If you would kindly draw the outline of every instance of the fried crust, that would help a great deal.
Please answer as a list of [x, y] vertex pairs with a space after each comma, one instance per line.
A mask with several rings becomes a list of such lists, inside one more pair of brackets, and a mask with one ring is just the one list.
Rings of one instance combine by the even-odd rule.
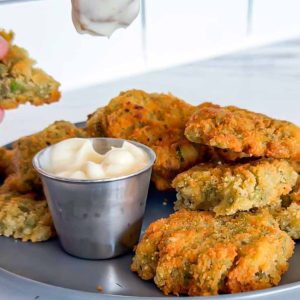
[[299, 177], [296, 185], [291, 193], [283, 198], [281, 205], [277, 207], [270, 207], [270, 211], [279, 224], [280, 228], [286, 232], [294, 239], [300, 239], [300, 177]]
[[178, 175], [173, 182], [173, 186], [177, 192], [177, 200], [175, 203], [175, 209], [186, 208], [192, 210], [212, 210], [218, 215], [230, 215], [240, 211], [246, 211], [252, 208], [257, 208], [269, 205], [274, 206], [280, 205], [281, 201], [280, 197], [289, 193], [297, 182], [298, 175], [288, 161], [284, 160], [268, 159], [261, 159], [250, 163], [229, 165], [230, 164], [213, 164], [207, 163], [198, 165]]
[[35, 154], [44, 148], [52, 144], [54, 144], [68, 138], [77, 137], [85, 137], [85, 134], [83, 130], [78, 128], [71, 123], [64, 121], [57, 121], [49, 126], [45, 129], [35, 134], [21, 138], [13, 144], [13, 150], [12, 167], [14, 171], [6, 178], [2, 187], [2, 190], [11, 191], [22, 193], [26, 193], [34, 191], [39, 192], [43, 191], [40, 179], [37, 173], [32, 166], [32, 160]]
[[13, 37], [13, 33], [0, 30], [0, 35], [9, 42], [9, 49], [8, 53], [0, 62], [0, 107], [4, 109], [12, 109], [17, 108], [20, 104], [24, 104], [28, 102], [35, 105], [49, 104], [58, 101], [60, 97], [59, 86], [60, 84], [42, 70], [34, 67], [35, 61], [29, 58], [27, 51], [24, 49], [12, 44]]
[[0, 235], [17, 239], [21, 239], [24, 243], [26, 241], [37, 242], [46, 241], [55, 235], [55, 231], [52, 222], [51, 216], [49, 212], [46, 200], [32, 193], [27, 194], [5, 193], [0, 193]]
[[151, 224], [146, 231], [142, 239], [136, 248], [131, 270], [139, 275], [144, 280], [152, 279], [165, 295], [172, 294], [178, 295], [185, 294], [192, 296], [215, 295], [222, 293], [234, 293], [268, 288], [278, 284], [283, 273], [287, 271], [288, 267], [287, 261], [293, 254], [294, 244], [291, 238], [284, 232], [280, 230], [277, 223], [266, 209], [255, 213], [242, 212], [232, 216], [215, 217], [213, 212], [200, 212], [181, 210], [171, 215], [165, 219], [161, 219]]
[[12, 161], [12, 159], [14, 152], [13, 150], [9, 150], [2, 147], [0, 147], [0, 178], [4, 178], [6, 177], [13, 172]]
[[203, 159], [204, 147], [190, 142], [184, 137], [184, 131], [185, 125], [188, 119], [196, 108], [177, 98], [170, 94], [158, 94], [154, 93], [150, 94], [140, 90], [129, 90], [112, 99], [107, 106], [99, 109], [88, 118], [87, 125], [87, 135], [96, 137], [103, 136], [133, 140], [149, 146], [155, 151], [157, 158], [154, 165], [152, 178], [158, 190], [166, 190], [171, 188], [171, 181], [177, 174], [187, 169]]
[[262, 114], [252, 112], [232, 106], [223, 107], [209, 103], [204, 103], [195, 111], [187, 123], [185, 131], [185, 135], [190, 141], [236, 152], [242, 152], [251, 156], [262, 157], [283, 158], [298, 161], [300, 161], [300, 128], [290, 122], [272, 119]]

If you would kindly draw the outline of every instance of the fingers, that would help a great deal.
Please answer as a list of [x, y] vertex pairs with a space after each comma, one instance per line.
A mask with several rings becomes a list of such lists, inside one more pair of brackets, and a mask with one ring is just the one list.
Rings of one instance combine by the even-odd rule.
[[4, 117], [4, 110], [0, 108], [0, 123], [1, 123]]
[[8, 51], [9, 47], [9, 45], [7, 41], [1, 36], [0, 37], [0, 60], [4, 58]]

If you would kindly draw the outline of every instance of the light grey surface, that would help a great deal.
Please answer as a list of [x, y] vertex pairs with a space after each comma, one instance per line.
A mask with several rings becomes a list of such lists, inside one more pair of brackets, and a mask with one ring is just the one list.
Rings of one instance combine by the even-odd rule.
[[[56, 238], [51, 241], [36, 244], [16, 242], [10, 238], [0, 237], [0, 244], [1, 249], [0, 266], [9, 272], [56, 287], [45, 286], [35, 283], [30, 284], [28, 280], [15, 277], [5, 272], [1, 272], [0, 283], [1, 290], [3, 282], [7, 282], [11, 285], [15, 284], [16, 290], [24, 290], [25, 294], [29, 291], [44, 300], [58, 300], [82, 299], [86, 300], [95, 299], [100, 296], [96, 291], [97, 286], [103, 287], [102, 299], [105, 294], [118, 295], [161, 298], [162, 294], [152, 282], [143, 281], [135, 274], [129, 271], [132, 254], [125, 255], [115, 259], [94, 261], [76, 258], [63, 252]], [[298, 266], [300, 259], [300, 244], [298, 244], [288, 272], [284, 275], [279, 287], [261, 291], [230, 296], [220, 296], [219, 299], [251, 299], [255, 296], [261, 299], [269, 299], [271, 292], [273, 300], [282, 299], [282, 294], [276, 295], [276, 292], [282, 293], [290, 299], [298, 299], [296, 292], [300, 293], [300, 283], [296, 283], [300, 278], [300, 270]], [[161, 193], [151, 187], [149, 194], [143, 227], [143, 231], [149, 223], [158, 218], [168, 216], [172, 211], [175, 192]], [[17, 291], [13, 290], [14, 297]], [[65, 288], [59, 290], [57, 287]], [[12, 299], [22, 299], [20, 298], [8, 298]]]
[[[152, 73], [115, 82], [66, 93], [61, 103], [38, 110], [29, 116], [23, 113], [21, 122], [25, 124], [24, 130], [35, 131], [43, 127], [54, 119], [68, 119], [74, 121], [80, 121], [99, 106], [106, 104], [108, 100], [123, 90], [131, 88], [140, 88], [150, 91], [170, 91], [176, 95], [192, 103], [197, 104], [205, 100], [209, 100], [222, 104], [233, 104], [268, 114], [277, 117], [290, 120], [300, 124], [299, 116], [300, 100], [300, 39], [263, 48], [251, 50], [204, 62], [200, 62], [168, 70]], [[116, 294], [125, 293], [123, 288], [112, 284], [119, 283], [117, 274], [114, 268], [110, 267], [105, 268], [95, 263], [76, 259], [61, 252], [55, 242], [42, 243], [37, 245], [25, 244], [1, 237], [0, 242], [1, 247], [0, 266], [21, 275], [40, 281], [71, 288], [79, 288], [90, 291], [94, 290], [95, 284], [103, 285], [104, 293], [108, 292]], [[84, 300], [106, 298], [97, 294], [78, 292], [46, 286], [16, 277], [2, 270], [0, 278], [0, 299], [32, 299], [55, 300], [83, 299]], [[257, 293], [247, 293], [243, 294], [244, 299], [300, 299], [300, 288], [298, 283], [293, 283], [283, 288], [279, 287]], [[121, 263], [116, 264], [127, 283], [121, 286], [127, 288], [128, 296], [133, 290], [126, 284], [143, 285], [143, 289], [138, 289], [141, 297], [144, 290], [155, 297], [160, 297], [160, 292], [155, 289], [151, 283], [143, 282], [133, 274], [127, 271], [130, 261], [130, 256], [124, 256]], [[170, 206], [161, 205], [164, 195], [152, 191], [150, 197], [151, 207], [147, 208], [146, 223], [160, 216], [167, 215], [170, 211]], [[298, 244], [289, 271], [283, 278], [281, 284], [300, 281], [300, 250]], [[3, 141], [7, 142], [25, 133], [12, 131]], [[219, 296], [220, 299], [241, 299], [241, 295]], [[97, 275], [105, 274], [107, 281], [101, 282], [97, 280]], [[82, 266], [86, 263], [92, 266], [92, 270]], [[112, 290], [106, 290], [108, 286], [114, 286]], [[43, 119], [39, 118], [42, 110]], [[76, 267], [72, 260], [77, 260]], [[53, 251], [51, 256], [47, 251]]]
[[[62, 246], [67, 252], [75, 256], [88, 259], [105, 259], [115, 257], [128, 252], [138, 242], [142, 225], [152, 168], [156, 156], [151, 148], [136, 142], [130, 142], [143, 150], [148, 159], [146, 166], [142, 169], [134, 173], [116, 178], [85, 180], [62, 178], [48, 173], [43, 167], [43, 161], [53, 146], [47, 148], [37, 153], [33, 160], [33, 164], [41, 177], [46, 197], [56, 230]], [[125, 140], [110, 138], [92, 138], [92, 142], [95, 150], [103, 155], [114, 147], [121, 148]]]

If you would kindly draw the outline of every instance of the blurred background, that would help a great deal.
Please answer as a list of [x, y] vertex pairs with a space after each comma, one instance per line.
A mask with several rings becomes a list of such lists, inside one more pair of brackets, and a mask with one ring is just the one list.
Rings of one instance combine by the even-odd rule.
[[142, 7], [141, 14], [126, 30], [122, 29], [114, 33], [110, 39], [100, 37], [82, 36], [76, 32], [71, 20], [71, 7], [70, 0], [40, 0], [27, 2], [19, 1], [0, 0], [0, 25], [6, 29], [11, 29], [16, 32], [16, 43], [26, 48], [37, 61], [40, 66], [62, 83], [62, 90], [65, 91], [130, 76], [152, 70], [157, 70], [198, 60], [210, 58], [236, 51], [292, 38], [300, 35], [300, 0], [146, 0], [142, 0]]

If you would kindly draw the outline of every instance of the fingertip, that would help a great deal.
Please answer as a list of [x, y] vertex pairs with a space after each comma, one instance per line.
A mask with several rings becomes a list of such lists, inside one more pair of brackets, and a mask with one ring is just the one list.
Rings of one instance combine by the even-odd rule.
[[4, 117], [5, 112], [4, 111], [4, 110], [0, 108], [0, 123], [1, 123]]

